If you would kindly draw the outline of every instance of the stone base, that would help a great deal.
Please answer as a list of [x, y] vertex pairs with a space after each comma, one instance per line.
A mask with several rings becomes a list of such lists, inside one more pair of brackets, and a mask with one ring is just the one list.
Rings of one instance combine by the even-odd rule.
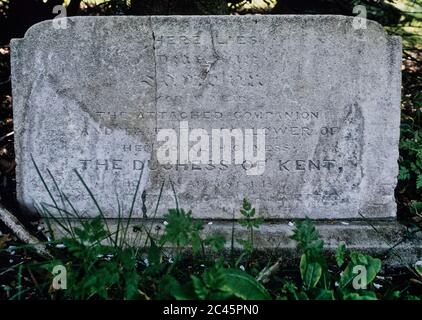
[[[417, 261], [422, 259], [422, 231], [412, 230], [394, 220], [370, 221], [345, 221], [332, 220], [328, 221], [314, 221], [316, 227], [324, 241], [324, 249], [329, 253], [333, 253], [340, 244], [344, 243], [349, 250], [356, 250], [376, 256], [382, 259], [384, 267], [403, 267], [407, 264], [413, 265]], [[287, 221], [267, 222], [254, 231], [254, 246], [266, 257], [269, 253], [273, 259], [283, 254], [283, 261], [287, 264], [296, 264], [300, 255], [296, 247], [295, 241], [289, 238], [293, 233], [294, 226], [292, 222]], [[204, 223], [204, 234], [210, 234], [217, 233], [226, 236], [228, 250], [231, 246], [232, 233], [234, 238], [234, 249], [239, 250], [243, 249], [236, 240], [249, 238], [249, 232], [237, 222], [227, 221], [214, 221]], [[156, 235], [162, 233], [165, 227], [162, 220], [153, 220], [133, 219], [128, 234], [129, 241], [143, 244], [145, 240], [145, 231], [143, 234], [137, 226], [144, 224], [152, 229], [152, 234]], [[117, 220], [109, 219], [109, 230], [116, 230]], [[53, 229], [60, 232], [60, 228], [53, 222]]]

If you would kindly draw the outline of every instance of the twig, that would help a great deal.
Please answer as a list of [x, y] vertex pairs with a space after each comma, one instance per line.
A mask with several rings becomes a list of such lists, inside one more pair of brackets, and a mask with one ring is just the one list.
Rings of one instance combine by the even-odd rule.
[[282, 258], [280, 257], [276, 262], [276, 263], [269, 267], [264, 268], [259, 274], [256, 279], [257, 281], [262, 283], [264, 284], [270, 281], [271, 276], [278, 272], [281, 266]]
[[13, 135], [14, 135], [14, 131], [12, 131], [8, 133], [0, 138], [0, 142], [9, 137]]
[[38, 239], [29, 233], [26, 229], [18, 220], [15, 216], [2, 206], [0, 204], [0, 219], [8, 228], [12, 230], [15, 235], [22, 241], [27, 244], [32, 245], [37, 252], [42, 255], [48, 257], [52, 257], [45, 245], [40, 243]]

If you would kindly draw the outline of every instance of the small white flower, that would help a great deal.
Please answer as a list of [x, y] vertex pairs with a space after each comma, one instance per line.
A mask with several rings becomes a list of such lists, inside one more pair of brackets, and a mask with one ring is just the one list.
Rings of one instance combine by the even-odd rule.
[[64, 244], [60, 243], [61, 244], [57, 244], [56, 247], [57, 248], [61, 249], [66, 247]]
[[40, 224], [39, 226], [38, 224], [37, 229], [39, 231], [43, 230], [43, 228]]
[[148, 258], [145, 258], [143, 261], [146, 266], [149, 266], [149, 262]]
[[209, 223], [208, 221], [208, 225], [212, 225], [214, 223], [210, 221]]
[[240, 265], [239, 268], [240, 270], [245, 271], [245, 267], [242, 265]]
[[379, 289], [383, 286], [380, 284], [375, 283], [373, 284], [376, 289]]
[[9, 254], [13, 255], [17, 252], [13, 251]]
[[382, 280], [386, 279], [385, 278], [385, 277], [377, 275], [376, 278]]
[[168, 222], [167, 221], [163, 221], [163, 225], [167, 226], [168, 224]]
[[203, 264], [199, 265], [202, 267], [205, 267], [205, 265]]
[[102, 254], [98, 254], [97, 257], [98, 258], [102, 258], [104, 256]]
[[12, 252], [16, 250], [16, 246], [9, 246], [7, 250], [8, 252]]
[[11, 264], [14, 262], [12, 261], [14, 260], [10, 259], [9, 262]]
[[349, 225], [349, 223], [347, 222], [341, 221], [341, 224], [345, 225]]
[[294, 223], [290, 221], [288, 224], [288, 226], [293, 227], [294, 227]]
[[168, 260], [168, 261], [170, 264], [174, 263], [173, 257], [172, 259], [171, 256]]
[[338, 281], [337, 283], [336, 281], [334, 285], [336, 286], [334, 287], [336, 287], [340, 286], [339, 285]]

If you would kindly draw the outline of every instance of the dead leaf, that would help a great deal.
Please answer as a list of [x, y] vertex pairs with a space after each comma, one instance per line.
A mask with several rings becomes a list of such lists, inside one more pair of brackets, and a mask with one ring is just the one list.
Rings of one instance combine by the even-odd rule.
[[12, 240], [12, 236], [10, 234], [7, 234], [0, 236], [0, 249], [2, 249], [6, 247], [7, 242], [11, 241]]

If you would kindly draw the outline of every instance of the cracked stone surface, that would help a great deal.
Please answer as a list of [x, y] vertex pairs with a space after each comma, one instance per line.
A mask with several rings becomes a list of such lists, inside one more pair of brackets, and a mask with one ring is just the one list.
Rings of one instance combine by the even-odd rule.
[[[269, 220], [309, 217], [316, 219], [393, 218], [396, 213], [394, 190], [396, 186], [400, 113], [400, 86], [401, 38], [389, 36], [378, 23], [367, 21], [367, 29], [354, 29], [351, 16], [274, 16], [73, 17], [68, 19], [67, 29], [54, 29], [51, 20], [34, 25], [22, 39], [13, 39], [11, 49], [18, 201], [29, 210], [34, 212], [36, 206], [50, 209], [51, 214], [58, 215], [37, 171], [41, 173], [58, 206], [71, 210], [68, 202], [59, 195], [55, 183], [80, 213], [89, 216], [98, 215], [98, 209], [75, 172], [77, 171], [94, 194], [101, 209], [110, 218], [128, 214], [139, 180], [138, 197], [134, 206], [134, 217], [143, 217], [141, 195], [146, 194], [147, 216], [152, 216], [159, 198], [157, 217], [162, 216], [168, 208], [175, 207], [175, 193], [180, 206], [192, 210], [195, 218], [230, 219], [237, 216], [243, 197], [248, 197], [261, 216]], [[174, 128], [178, 135], [181, 122], [186, 122], [190, 129], [202, 129], [211, 135], [213, 129], [265, 129], [266, 164], [264, 174], [252, 176], [246, 174], [247, 163], [239, 164], [212, 163], [200, 164], [158, 165], [156, 152], [162, 143], [157, 142], [157, 130]], [[233, 144], [233, 155], [241, 144]]]

